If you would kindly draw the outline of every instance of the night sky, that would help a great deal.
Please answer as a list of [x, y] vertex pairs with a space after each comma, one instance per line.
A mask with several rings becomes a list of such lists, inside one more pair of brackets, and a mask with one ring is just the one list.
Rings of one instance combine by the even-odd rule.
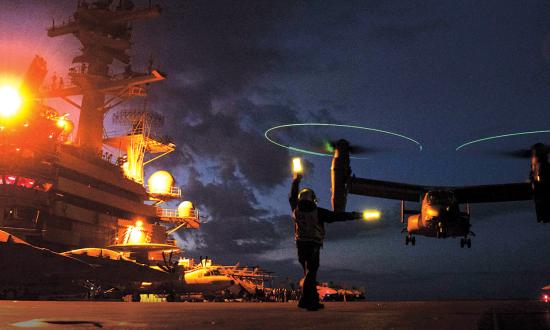
[[[352, 170], [360, 177], [429, 185], [469, 185], [526, 181], [529, 174], [529, 161], [489, 156], [490, 152], [527, 147], [536, 142], [550, 143], [550, 134], [496, 141], [455, 152], [457, 146], [472, 139], [517, 131], [550, 129], [550, 1], [318, 1], [163, 1], [157, 1], [164, 9], [160, 18], [134, 25], [134, 68], [144, 68], [150, 55], [168, 79], [151, 87], [150, 106], [167, 117], [163, 133], [174, 137], [179, 151], [147, 170], [170, 169], [184, 193], [201, 211], [205, 222], [198, 231], [178, 233], [180, 243], [191, 257], [210, 255], [218, 263], [258, 265], [277, 273], [279, 282], [298, 280], [301, 270], [297, 262], [287, 197], [291, 179], [290, 158], [298, 155], [268, 143], [262, 133], [272, 126], [291, 123], [316, 122], [361, 125], [404, 134], [422, 143], [423, 151], [399, 139], [353, 130], [308, 128], [281, 130], [274, 136], [289, 144], [309, 148], [324, 138], [346, 137], [358, 145], [388, 150], [363, 160], [352, 160]], [[550, 225], [537, 224], [532, 202], [473, 205], [472, 210], [472, 249], [460, 249], [458, 239], [441, 240], [418, 237], [416, 247], [405, 246], [399, 219], [399, 202], [352, 195], [347, 209], [381, 208], [384, 217], [379, 223], [349, 222], [329, 225], [321, 262], [320, 280], [365, 288], [368, 299], [535, 298], [539, 288], [550, 283]], [[75, 37], [47, 38], [45, 28], [70, 16], [77, 1], [3, 1], [0, 16], [0, 69], [5, 75], [20, 76], [37, 53], [48, 60], [50, 73], [66, 74], [72, 58], [79, 53]], [[308, 163], [303, 184], [316, 190], [321, 207], [330, 207], [330, 157], [303, 156]], [[74, 121], [79, 115], [65, 104], [54, 102], [61, 112], [70, 112]]]

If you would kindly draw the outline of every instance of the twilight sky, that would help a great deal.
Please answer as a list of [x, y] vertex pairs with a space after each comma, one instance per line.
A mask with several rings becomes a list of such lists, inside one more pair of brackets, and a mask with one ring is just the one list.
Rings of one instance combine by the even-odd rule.
[[[317, 139], [346, 137], [356, 144], [390, 150], [365, 160], [352, 160], [353, 173], [361, 177], [433, 185], [461, 185], [526, 181], [530, 167], [527, 161], [484, 156], [483, 151], [526, 147], [538, 141], [550, 143], [550, 134], [498, 141], [455, 152], [456, 146], [475, 138], [521, 130], [550, 129], [550, 3], [546, 1], [317, 1], [155, 1], [164, 8], [160, 18], [134, 25], [135, 68], [143, 67], [152, 53], [157, 67], [168, 75], [168, 79], [152, 87], [150, 105], [167, 118], [163, 133], [173, 135], [180, 150], [148, 170], [171, 169], [185, 194], [202, 212], [205, 222], [199, 231], [178, 233], [182, 245], [191, 256], [209, 255], [217, 262], [259, 265], [276, 272], [281, 281], [298, 279], [301, 270], [296, 260], [287, 196], [290, 182], [290, 158], [297, 155], [266, 142], [262, 133], [272, 126], [289, 123], [312, 122], [352, 124], [399, 132], [423, 143], [422, 151], [403, 141], [370, 133], [338, 129], [291, 129], [277, 132], [277, 138], [299, 146], [311, 147]], [[349, 210], [377, 207], [383, 210], [384, 217], [377, 225], [357, 222], [328, 225], [326, 243], [322, 253], [320, 279], [364, 287], [370, 299], [478, 298], [508, 298], [531, 297], [550, 280], [550, 225], [537, 225], [532, 202], [472, 206], [473, 248], [460, 250], [458, 239], [440, 240], [418, 237], [416, 247], [406, 247], [400, 231], [399, 202], [354, 196], [349, 199]], [[71, 15], [77, 1], [0, 1], [0, 70], [7, 75], [20, 76], [36, 53], [47, 58], [50, 71], [65, 74], [72, 58], [78, 54], [79, 43], [72, 36], [50, 39], [45, 35], [53, 17], [59, 22]], [[309, 165], [303, 183], [317, 191], [321, 206], [329, 207], [330, 158], [303, 156]], [[70, 112], [74, 120], [79, 115], [59, 102], [60, 112]]]

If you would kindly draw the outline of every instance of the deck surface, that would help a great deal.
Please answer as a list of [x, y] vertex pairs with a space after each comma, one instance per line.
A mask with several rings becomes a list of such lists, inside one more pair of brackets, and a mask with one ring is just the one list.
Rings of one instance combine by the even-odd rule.
[[441, 301], [416, 302], [367, 302], [327, 303], [324, 311], [310, 312], [299, 309], [292, 303], [135, 303], [113, 302], [66, 302], [44, 301], [0, 301], [0, 328], [39, 327], [74, 329], [72, 328], [165, 328], [272, 329], [466, 329], [550, 329], [550, 305], [533, 301]]

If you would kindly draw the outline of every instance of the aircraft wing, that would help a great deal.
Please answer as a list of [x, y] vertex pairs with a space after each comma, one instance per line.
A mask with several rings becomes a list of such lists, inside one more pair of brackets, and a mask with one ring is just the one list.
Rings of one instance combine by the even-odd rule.
[[424, 186], [392, 182], [367, 179], [352, 177], [348, 186], [350, 194], [362, 195], [383, 198], [416, 202], [420, 201], [424, 192], [429, 190]]
[[533, 198], [531, 184], [529, 183], [514, 183], [510, 184], [485, 185], [452, 188], [460, 204], [461, 203], [481, 203], [502, 202], [515, 201], [530, 200]]

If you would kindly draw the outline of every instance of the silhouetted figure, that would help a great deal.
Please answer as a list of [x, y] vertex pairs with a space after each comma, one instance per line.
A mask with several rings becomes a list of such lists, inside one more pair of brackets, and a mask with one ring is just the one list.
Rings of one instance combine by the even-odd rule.
[[295, 172], [289, 199], [295, 230], [295, 239], [297, 247], [299, 261], [303, 268], [304, 272], [304, 277], [302, 287], [302, 296], [299, 302], [298, 307], [314, 311], [324, 307], [319, 301], [316, 285], [317, 282], [316, 277], [319, 266], [320, 250], [323, 244], [325, 233], [324, 223], [328, 223], [340, 221], [357, 220], [362, 218], [362, 214], [357, 212], [334, 212], [323, 208], [317, 207], [317, 202], [315, 194], [311, 189], [305, 188], [299, 191], [299, 187], [302, 176]]

